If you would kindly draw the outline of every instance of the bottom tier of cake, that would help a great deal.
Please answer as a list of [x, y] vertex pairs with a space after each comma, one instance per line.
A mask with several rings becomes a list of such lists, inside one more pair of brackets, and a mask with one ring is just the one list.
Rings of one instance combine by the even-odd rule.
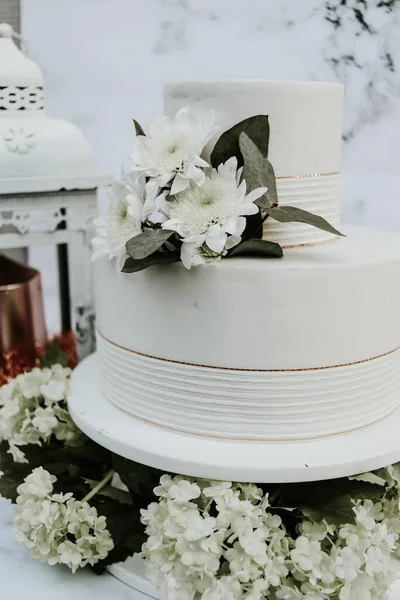
[[109, 401], [138, 418], [168, 429], [206, 437], [246, 440], [283, 441], [327, 436], [364, 427], [387, 416], [399, 406], [400, 370], [400, 236], [383, 232], [348, 228], [347, 238], [320, 245], [287, 250], [282, 260], [234, 258], [186, 271], [181, 263], [153, 267], [139, 273], [121, 275], [107, 258], [96, 261], [97, 319], [103, 392]]

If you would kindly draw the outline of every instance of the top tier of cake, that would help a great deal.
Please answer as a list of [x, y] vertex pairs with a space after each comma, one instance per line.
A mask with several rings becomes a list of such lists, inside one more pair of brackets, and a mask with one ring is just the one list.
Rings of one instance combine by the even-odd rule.
[[[220, 134], [242, 120], [257, 114], [269, 115], [270, 129], [269, 158], [275, 170], [280, 205], [294, 205], [322, 216], [336, 227], [340, 222], [340, 175], [343, 85], [333, 83], [260, 81], [247, 80], [241, 81], [209, 81], [170, 83], [164, 87], [164, 113], [172, 118], [180, 108], [188, 106], [200, 111], [212, 111], [215, 115], [215, 122], [222, 127], [205, 151], [209, 154]], [[297, 223], [281, 224], [268, 219], [264, 229], [264, 238], [278, 242], [284, 247], [323, 242], [331, 240], [331, 235], [305, 224]]]

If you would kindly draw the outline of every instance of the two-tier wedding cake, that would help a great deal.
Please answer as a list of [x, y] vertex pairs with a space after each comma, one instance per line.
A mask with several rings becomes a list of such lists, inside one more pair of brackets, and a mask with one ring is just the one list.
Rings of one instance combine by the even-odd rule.
[[69, 410], [74, 421], [85, 434], [112, 452], [112, 463], [131, 494], [133, 516], [140, 516], [145, 538], [132, 536], [130, 528], [120, 539], [140, 556], [111, 566], [111, 573], [151, 597], [172, 600], [301, 600], [384, 600], [395, 574], [400, 538], [399, 500], [400, 420], [400, 235], [340, 225], [340, 169], [343, 86], [332, 83], [255, 81], [171, 83], [165, 86], [165, 116], [142, 126], [136, 121], [131, 168], [112, 186], [109, 214], [98, 218], [94, 246], [98, 340], [98, 353], [84, 360], [73, 373]]
[[[121, 273], [107, 255], [96, 261], [98, 347], [103, 393], [109, 401], [135, 418], [160, 427], [190, 435], [238, 440], [287, 441], [329, 436], [364, 427], [387, 417], [400, 403], [400, 318], [400, 238], [393, 234], [357, 228], [345, 228], [346, 237], [333, 236], [329, 228], [314, 227], [305, 219], [273, 218], [273, 210], [262, 225], [262, 239], [281, 244], [285, 255], [280, 259], [255, 256], [222, 256], [218, 256], [217, 246], [201, 240], [208, 253], [201, 266], [163, 261], [137, 273]], [[207, 208], [210, 227], [222, 227], [223, 218], [210, 189], [204, 197], [189, 196], [186, 178], [191, 167], [195, 188], [198, 174], [220, 135], [254, 116], [268, 116], [269, 132], [268, 159], [275, 169], [278, 207], [294, 206], [321, 216], [334, 227], [339, 227], [340, 207], [340, 159], [343, 86], [331, 83], [255, 81], [168, 83], [164, 94], [165, 114], [172, 119], [179, 110], [202, 115], [201, 127], [212, 112], [219, 131], [210, 128], [200, 162], [181, 168], [182, 177], [174, 201], [167, 173], [155, 170], [155, 158], [163, 151], [162, 140], [152, 142], [149, 131], [147, 146], [136, 149], [136, 155], [147, 164], [146, 195], [155, 197], [151, 168], [159, 190], [167, 182], [168, 192], [155, 199], [157, 216], [151, 223], [161, 223], [161, 232], [176, 227], [183, 247], [193, 246], [195, 226], [182, 224], [182, 214], [191, 215], [197, 224]], [[187, 121], [168, 151], [170, 156], [178, 155], [187, 135]], [[257, 123], [245, 139], [262, 139], [262, 122]], [[225, 237], [229, 240], [238, 236], [226, 226]], [[258, 169], [247, 166], [244, 154], [245, 177]], [[133, 203], [120, 214], [134, 215]], [[170, 213], [161, 206], [173, 203]]]

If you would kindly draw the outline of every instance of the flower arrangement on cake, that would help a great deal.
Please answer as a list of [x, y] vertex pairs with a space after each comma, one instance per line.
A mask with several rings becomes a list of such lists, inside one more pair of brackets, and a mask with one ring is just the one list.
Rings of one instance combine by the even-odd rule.
[[223, 133], [214, 146], [208, 163], [203, 157], [205, 146], [218, 130], [210, 114], [205, 115], [188, 108], [179, 109], [174, 121], [167, 117], [153, 120], [145, 130], [135, 120], [136, 138], [131, 155], [133, 164], [130, 170], [111, 186], [111, 201], [109, 214], [96, 220], [97, 234], [93, 242], [95, 249], [94, 258], [104, 254], [117, 259], [117, 266], [127, 273], [137, 272], [155, 264], [181, 261], [187, 269], [200, 264], [217, 262], [223, 258], [242, 255], [278, 258], [283, 254], [280, 244], [262, 238], [263, 223], [269, 218], [282, 222], [297, 222], [306, 223], [335, 235], [343, 235], [323, 218], [293, 206], [279, 206], [273, 167], [268, 159], [269, 133], [268, 115], [258, 115], [245, 119]]
[[51, 564], [64, 564], [73, 571], [91, 565], [99, 574], [106, 566], [138, 553], [146, 560], [148, 577], [169, 600], [259, 600], [383, 600], [394, 577], [393, 558], [400, 554], [400, 467], [396, 465], [353, 477], [321, 482], [289, 484], [256, 484], [199, 479], [169, 474], [121, 458], [93, 442], [77, 429], [69, 416], [67, 403], [70, 371], [66, 366], [66, 357], [54, 343], [37, 368], [12, 380], [0, 388], [0, 431], [3, 440], [0, 445], [0, 495], [15, 502], [14, 524], [17, 540], [24, 544], [34, 558]]

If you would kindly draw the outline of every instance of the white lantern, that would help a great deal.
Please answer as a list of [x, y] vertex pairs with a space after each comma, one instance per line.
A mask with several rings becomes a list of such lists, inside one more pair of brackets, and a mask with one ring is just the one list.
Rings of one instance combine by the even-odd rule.
[[93, 351], [94, 341], [93, 324], [94, 318], [92, 288], [90, 274], [90, 251], [91, 225], [97, 209], [97, 188], [109, 182], [109, 177], [100, 172], [89, 144], [76, 126], [68, 122], [48, 117], [44, 109], [44, 83], [41, 69], [14, 44], [12, 27], [4, 23], [0, 27], [0, 249], [27, 248], [34, 245], [51, 243], [57, 245], [62, 329], [67, 330], [75, 327], [77, 335], [79, 359]]

